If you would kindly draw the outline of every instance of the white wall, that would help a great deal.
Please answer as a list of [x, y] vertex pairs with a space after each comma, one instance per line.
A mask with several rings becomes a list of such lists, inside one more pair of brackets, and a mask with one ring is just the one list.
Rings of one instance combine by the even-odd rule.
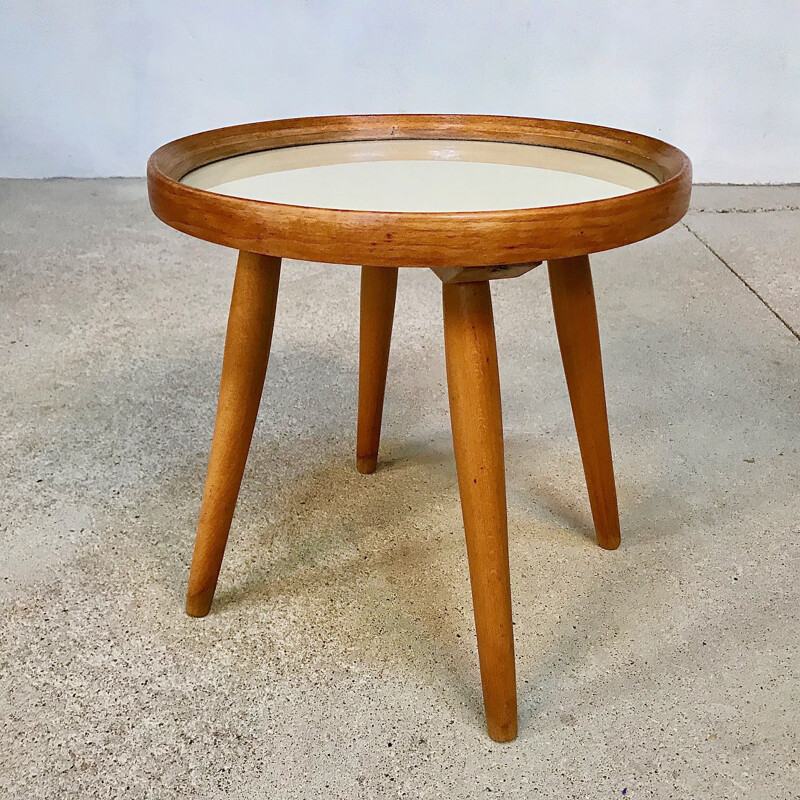
[[16, 177], [142, 175], [148, 153], [166, 140], [205, 128], [275, 117], [338, 113], [442, 111], [561, 117], [632, 129], [670, 140], [687, 151], [694, 161], [696, 180], [711, 182], [800, 182], [800, 0], [650, 0], [503, 2], [488, 0], [323, 1], [258, 0], [0, 0], [0, 175]]

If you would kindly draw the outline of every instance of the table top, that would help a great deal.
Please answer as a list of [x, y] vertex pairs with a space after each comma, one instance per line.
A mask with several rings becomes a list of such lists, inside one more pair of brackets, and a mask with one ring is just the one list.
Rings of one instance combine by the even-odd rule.
[[420, 140], [341, 142], [298, 146], [250, 153], [215, 162], [192, 171], [180, 180], [183, 184], [219, 194], [262, 201], [306, 207], [391, 212], [471, 212], [548, 207], [610, 198], [658, 185], [658, 181], [648, 173], [629, 164], [586, 153], [532, 145], [462, 140]]
[[274, 121], [208, 131], [171, 142], [155, 152], [148, 163], [148, 187], [152, 209], [167, 224], [198, 237], [243, 250], [308, 260], [388, 266], [490, 266], [568, 257], [618, 247], [662, 231], [679, 220], [688, 206], [691, 183], [691, 163], [680, 150], [656, 139], [624, 131], [570, 122], [508, 117], [436, 115], [385, 115], [366, 117], [324, 117]]

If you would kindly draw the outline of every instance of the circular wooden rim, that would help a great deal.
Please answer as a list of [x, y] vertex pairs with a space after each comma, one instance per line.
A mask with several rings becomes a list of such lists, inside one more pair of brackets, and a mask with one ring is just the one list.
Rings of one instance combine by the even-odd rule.
[[[314, 117], [271, 121], [222, 128], [181, 138], [162, 146], [150, 156], [147, 172], [150, 203], [155, 214], [168, 225], [199, 238], [250, 252], [311, 261], [384, 266], [442, 267], [449, 266], [490, 266], [570, 257], [615, 248], [655, 235], [679, 221], [688, 208], [691, 186], [691, 164], [684, 152], [655, 138], [616, 129], [564, 121], [498, 116], [448, 115], [379, 115]], [[380, 212], [303, 207], [227, 196], [181, 184], [181, 178], [196, 168], [233, 156], [277, 148], [332, 142], [390, 139], [438, 139], [492, 141], [544, 146], [584, 152], [621, 161], [649, 173], [659, 182], [656, 186], [607, 199], [551, 207], [475, 212]]]

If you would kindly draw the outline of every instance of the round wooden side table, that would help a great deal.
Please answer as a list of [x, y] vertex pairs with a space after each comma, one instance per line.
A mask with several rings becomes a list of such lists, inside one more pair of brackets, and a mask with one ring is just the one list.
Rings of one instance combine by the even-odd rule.
[[258, 409], [269, 356], [282, 257], [362, 266], [357, 446], [357, 468], [364, 474], [376, 469], [385, 384], [399, 268], [431, 268], [442, 281], [445, 348], [452, 431], [469, 564], [488, 735], [497, 741], [510, 741], [517, 733], [516, 690], [509, 571], [503, 432], [490, 281], [518, 277], [547, 259], [556, 326], [598, 543], [609, 550], [619, 546], [620, 532], [605, 400], [596, 310], [588, 255], [645, 239], [674, 225], [687, 211], [691, 188], [691, 163], [679, 149], [650, 137], [614, 129], [562, 121], [494, 116], [385, 115], [302, 118], [235, 126], [192, 135], [164, 145], [148, 161], [148, 186], [151, 209], [166, 224], [194, 236], [239, 250], [226, 339], [216, 420], [185, 607], [192, 616], [205, 616], [211, 606]]

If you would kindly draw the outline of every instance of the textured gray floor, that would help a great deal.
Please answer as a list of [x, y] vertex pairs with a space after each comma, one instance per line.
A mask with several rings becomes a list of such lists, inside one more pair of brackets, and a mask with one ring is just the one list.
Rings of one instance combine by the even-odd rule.
[[438, 280], [421, 270], [401, 274], [379, 472], [366, 478], [354, 472], [358, 269], [290, 262], [285, 267], [267, 386], [215, 605], [204, 621], [183, 615], [183, 597], [212, 426], [234, 255], [171, 231], [150, 216], [141, 180], [0, 182], [0, 566], [0, 796], [11, 798], [492, 798], [688, 798], [795, 798], [799, 796], [800, 343], [789, 329], [800, 326], [800, 188], [698, 187], [686, 226], [594, 260], [623, 533], [623, 547], [611, 554], [596, 547], [555, 339], [544, 269], [494, 286], [504, 400], [521, 735], [513, 744], [496, 745], [484, 734], [466, 562], [448, 423]]

